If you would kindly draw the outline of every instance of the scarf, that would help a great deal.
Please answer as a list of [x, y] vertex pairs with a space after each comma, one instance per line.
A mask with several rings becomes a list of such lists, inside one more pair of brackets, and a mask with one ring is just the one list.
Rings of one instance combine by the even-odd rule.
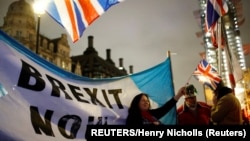
[[147, 111], [142, 111], [141, 114], [143, 118], [144, 119], [151, 123], [156, 122], [154, 121], [159, 121]]

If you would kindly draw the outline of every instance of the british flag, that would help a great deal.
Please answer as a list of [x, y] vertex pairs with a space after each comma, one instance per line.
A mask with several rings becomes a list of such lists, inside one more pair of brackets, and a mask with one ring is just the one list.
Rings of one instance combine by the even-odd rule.
[[221, 81], [222, 80], [221, 77], [214, 67], [210, 64], [204, 59], [202, 59], [195, 70], [193, 74], [194, 77], [200, 82], [209, 87], [213, 90], [215, 90]]
[[228, 11], [228, 7], [227, 3], [223, 0], [209, 0], [207, 1], [206, 18], [206, 22], [209, 30], [214, 24], [215, 24], [220, 17], [225, 15]]
[[[228, 11], [228, 7], [227, 3], [223, 0], [207, 0], [206, 14], [205, 31], [206, 33], [210, 33], [211, 35], [212, 44], [217, 48], [219, 44], [223, 47], [225, 44], [224, 38], [223, 37], [219, 37], [221, 38], [221, 43], [218, 43], [217, 38], [217, 30], [218, 26], [217, 22], [220, 17], [225, 15]], [[219, 36], [221, 36], [220, 34]]]
[[52, 18], [66, 29], [72, 39], [73, 42], [76, 42], [82, 35], [85, 29], [94, 21], [105, 12], [112, 6], [119, 3], [123, 1], [124, 0], [48, 0], [47, 2], [47, 6], [45, 10]]

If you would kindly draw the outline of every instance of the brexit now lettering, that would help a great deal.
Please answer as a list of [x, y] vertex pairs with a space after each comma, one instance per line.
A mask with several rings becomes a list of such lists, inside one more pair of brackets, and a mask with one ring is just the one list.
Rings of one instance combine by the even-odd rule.
[[[53, 116], [54, 111], [52, 110], [47, 109], [44, 115], [42, 116], [40, 115], [38, 107], [32, 106], [30, 106], [30, 110], [31, 122], [34, 130], [36, 134], [42, 134], [42, 132], [46, 135], [51, 137], [55, 137], [56, 136], [52, 128], [51, 120]], [[77, 115], [67, 114], [58, 119], [57, 123], [58, 129], [59, 131], [62, 136], [68, 139], [75, 139], [77, 135], [80, 131], [79, 130], [82, 124], [82, 120], [80, 116]], [[95, 125], [107, 125], [107, 118], [109, 117], [98, 117], [98, 119]], [[93, 121], [95, 117], [89, 116], [89, 119], [88, 124]], [[68, 128], [70, 124], [70, 129], [67, 129], [70, 131], [67, 131], [66, 126], [68, 125]], [[104, 124], [103, 123], [103, 118], [104, 120]], [[72, 121], [74, 122], [69, 122]]]
[[[19, 87], [35, 91], [40, 91], [44, 90], [46, 86], [46, 82], [50, 83], [52, 87], [50, 95], [54, 97], [59, 97], [61, 96], [61, 92], [65, 95], [65, 99], [69, 100], [73, 100], [74, 97], [78, 102], [82, 102], [90, 104], [99, 105], [106, 107], [105, 105], [106, 105], [110, 108], [114, 108], [113, 107], [110, 101], [110, 97], [113, 97], [115, 102], [119, 109], [123, 109], [124, 108], [119, 96], [119, 94], [122, 94], [122, 89], [111, 89], [107, 90], [103, 89], [93, 88], [92, 89], [84, 87], [83, 89], [85, 93], [81, 92], [81, 87], [70, 84], [65, 85], [59, 80], [47, 74], [45, 74], [47, 81], [43, 78], [41, 73], [34, 67], [22, 60], [21, 59], [22, 65], [22, 66], [20, 74], [17, 85]], [[102, 96], [104, 100], [102, 101], [97, 98], [97, 96]], [[35, 83], [30, 83], [32, 79], [35, 80]], [[88, 96], [89, 98], [88, 100], [86, 97], [83, 96]], [[68, 91], [72, 92], [70, 93], [66, 92]], [[105, 102], [106, 104], [103, 103]]]

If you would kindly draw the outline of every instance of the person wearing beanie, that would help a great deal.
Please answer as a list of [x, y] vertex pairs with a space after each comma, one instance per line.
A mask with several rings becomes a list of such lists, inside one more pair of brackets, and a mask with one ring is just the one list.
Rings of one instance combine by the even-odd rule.
[[223, 87], [219, 87], [214, 91], [213, 104], [211, 111], [211, 122], [215, 125], [241, 125], [243, 124], [241, 108], [241, 105], [238, 99], [235, 95], [233, 89], [230, 88], [226, 86], [221, 86]]
[[210, 106], [204, 102], [198, 101], [196, 96], [197, 92], [196, 88], [191, 84], [186, 87], [186, 90], [184, 95], [185, 101], [184, 99], [184, 104], [180, 106], [177, 110], [177, 124], [180, 125], [209, 125], [210, 123], [211, 106]]

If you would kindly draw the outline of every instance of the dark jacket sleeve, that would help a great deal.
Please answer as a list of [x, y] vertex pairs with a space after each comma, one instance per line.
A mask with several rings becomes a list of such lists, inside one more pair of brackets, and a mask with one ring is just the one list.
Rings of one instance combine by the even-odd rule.
[[176, 106], [177, 101], [173, 98], [175, 97], [172, 98], [168, 101], [162, 106], [156, 109], [151, 109], [150, 112], [152, 115], [158, 119], [159, 119], [169, 112], [174, 106]]
[[139, 126], [143, 125], [143, 123], [142, 119], [140, 115], [135, 115], [131, 116], [133, 115], [128, 115], [127, 119], [126, 120], [126, 125], [131, 126]]

